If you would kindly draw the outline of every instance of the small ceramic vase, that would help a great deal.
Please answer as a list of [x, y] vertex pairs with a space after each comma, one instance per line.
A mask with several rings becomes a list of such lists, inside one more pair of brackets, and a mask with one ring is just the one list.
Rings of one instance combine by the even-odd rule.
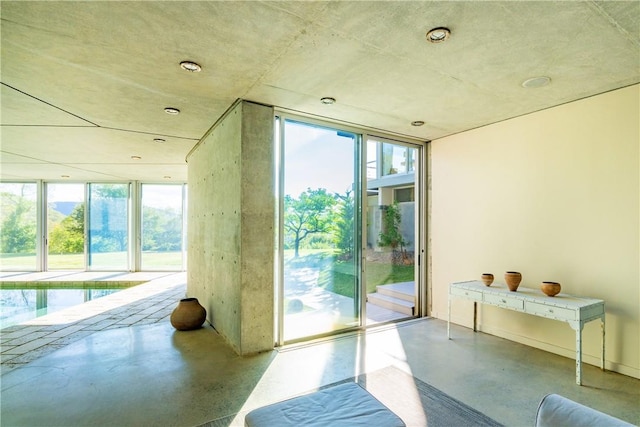
[[486, 286], [490, 286], [493, 282], [494, 278], [493, 274], [489, 273], [483, 273], [481, 277], [482, 281]]
[[172, 311], [170, 318], [171, 325], [178, 330], [183, 331], [197, 329], [201, 327], [206, 319], [206, 311], [204, 307], [199, 304], [197, 298], [185, 298], [180, 300], [177, 307]]
[[558, 294], [561, 290], [561, 285], [557, 282], [545, 281], [541, 283], [541, 288], [542, 292], [548, 296], [552, 297]]
[[514, 292], [518, 290], [517, 289], [522, 279], [522, 276], [520, 272], [508, 271], [505, 274], [505, 281], [509, 289], [509, 290]]

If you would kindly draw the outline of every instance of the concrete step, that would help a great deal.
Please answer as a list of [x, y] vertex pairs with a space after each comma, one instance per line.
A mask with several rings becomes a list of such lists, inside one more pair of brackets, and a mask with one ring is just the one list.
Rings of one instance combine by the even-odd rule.
[[376, 287], [377, 293], [378, 293], [395, 298], [401, 299], [409, 302], [414, 303], [415, 299], [415, 286], [414, 282], [399, 282], [401, 283], [396, 283], [384, 285], [380, 285]]
[[414, 313], [414, 302], [410, 302], [405, 300], [393, 297], [376, 292], [367, 295], [367, 301], [372, 304], [391, 310], [412, 316]]

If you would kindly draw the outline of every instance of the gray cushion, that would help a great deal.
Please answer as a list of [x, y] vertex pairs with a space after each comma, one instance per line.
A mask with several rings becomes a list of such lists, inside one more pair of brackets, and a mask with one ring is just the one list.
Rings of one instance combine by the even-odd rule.
[[556, 394], [549, 394], [544, 397], [539, 404], [536, 416], [536, 427], [573, 427], [577, 426], [586, 427], [590, 426], [597, 427], [628, 427], [633, 425], [578, 403]]
[[333, 427], [354, 426], [405, 427], [404, 422], [396, 415], [356, 383], [352, 382], [332, 387], [253, 410], [245, 416], [245, 427], [275, 427], [298, 426], [312, 427], [329, 426]]

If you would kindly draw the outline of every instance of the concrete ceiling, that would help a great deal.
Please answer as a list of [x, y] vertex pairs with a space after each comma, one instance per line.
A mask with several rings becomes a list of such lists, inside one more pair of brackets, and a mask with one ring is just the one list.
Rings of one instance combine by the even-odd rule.
[[[59, 2], [1, 1], [1, 117], [0, 178], [7, 180], [34, 179], [107, 180], [186, 181], [185, 155], [237, 98], [245, 99], [426, 140], [430, 140], [612, 90], [640, 82], [640, 1], [589, 1], [403, 2], [329, 1], [219, 2], [209, 1]], [[453, 32], [446, 43], [428, 44], [424, 34], [437, 26], [447, 26]], [[535, 89], [521, 87], [522, 81], [535, 76], [550, 76], [552, 84]], [[197, 61], [204, 69], [199, 73], [184, 72], [178, 65], [183, 60]], [[162, 110], [169, 106], [181, 109], [181, 114], [171, 117]], [[338, 99], [335, 105], [323, 105], [319, 101], [324, 95]], [[417, 119], [427, 123], [421, 127], [410, 126]]]

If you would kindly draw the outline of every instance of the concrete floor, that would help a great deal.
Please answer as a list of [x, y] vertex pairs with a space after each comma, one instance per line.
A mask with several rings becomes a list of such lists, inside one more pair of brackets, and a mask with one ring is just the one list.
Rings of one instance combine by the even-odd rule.
[[[446, 321], [425, 319], [384, 326], [372, 331], [285, 348], [245, 358], [237, 356], [211, 326], [194, 331], [176, 332], [166, 320], [148, 324], [136, 324], [91, 332], [24, 364], [4, 371], [1, 379], [1, 425], [12, 426], [193, 426], [238, 413], [230, 424], [243, 426], [243, 414], [252, 409], [363, 373], [394, 366], [419, 378], [508, 426], [533, 426], [538, 401], [547, 393], [557, 393], [635, 424], [640, 424], [640, 380], [584, 365], [583, 386], [576, 386], [573, 360], [482, 333], [474, 333], [467, 328], [452, 326], [453, 340], [446, 339]], [[126, 306], [131, 310], [146, 303], [143, 297]], [[166, 283], [168, 293], [177, 290]]]

